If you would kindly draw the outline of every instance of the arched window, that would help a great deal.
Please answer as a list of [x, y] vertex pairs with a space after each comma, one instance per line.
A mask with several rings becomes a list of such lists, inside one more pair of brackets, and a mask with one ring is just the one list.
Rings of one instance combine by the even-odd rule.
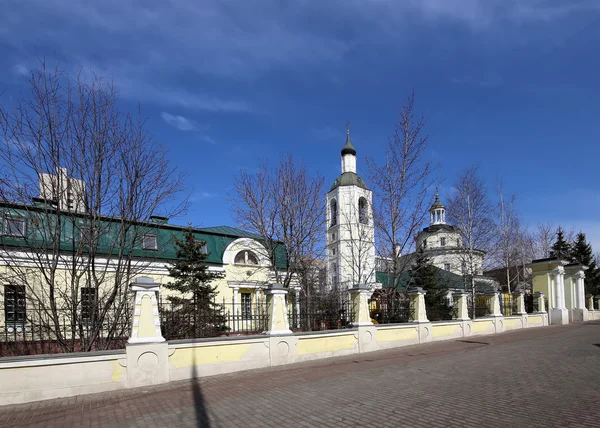
[[337, 214], [338, 216], [337, 209], [337, 204], [335, 199], [332, 199], [330, 203], [330, 211], [331, 219], [330, 226], [334, 226], [337, 225]]
[[363, 197], [362, 196], [359, 200], [358, 206], [359, 210], [359, 222], [365, 224], [369, 223], [368, 222], [368, 204], [367, 200]]
[[249, 265], [258, 265], [258, 257], [251, 251], [245, 250], [237, 253], [234, 259], [234, 264]]

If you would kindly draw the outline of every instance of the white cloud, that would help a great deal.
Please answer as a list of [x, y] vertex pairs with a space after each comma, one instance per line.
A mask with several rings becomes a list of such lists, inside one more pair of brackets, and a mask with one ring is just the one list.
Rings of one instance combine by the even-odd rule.
[[20, 63], [17, 63], [13, 68], [13, 72], [18, 75], [23, 76], [28, 76], [30, 71], [26, 66]]
[[161, 116], [165, 122], [174, 127], [182, 131], [192, 131], [197, 130], [197, 123], [182, 116], [172, 115], [166, 112], [162, 112]]
[[216, 144], [216, 141], [214, 139], [207, 135], [203, 135], [199, 137], [200, 139], [201, 140], [207, 143], [212, 144]]

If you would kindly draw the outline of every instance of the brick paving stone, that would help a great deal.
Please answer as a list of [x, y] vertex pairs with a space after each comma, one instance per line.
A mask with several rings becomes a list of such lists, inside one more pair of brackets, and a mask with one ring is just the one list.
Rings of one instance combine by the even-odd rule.
[[600, 346], [600, 321], [586, 324], [529, 329], [495, 335], [421, 345], [390, 350], [177, 382], [163, 385], [0, 407], [0, 427], [159, 427], [324, 427], [428, 427], [600, 427]]

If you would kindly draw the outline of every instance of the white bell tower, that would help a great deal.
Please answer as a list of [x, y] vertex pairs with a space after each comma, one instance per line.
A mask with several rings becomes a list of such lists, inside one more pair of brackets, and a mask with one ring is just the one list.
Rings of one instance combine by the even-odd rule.
[[326, 196], [327, 210], [326, 240], [327, 274], [327, 282], [330, 289], [348, 289], [357, 284], [373, 284], [375, 280], [375, 259], [374, 228], [372, 214], [372, 193], [367, 187], [365, 183], [356, 173], [356, 150], [351, 143], [349, 130], [347, 130], [346, 143], [341, 152], [341, 165], [342, 173], [335, 181]]

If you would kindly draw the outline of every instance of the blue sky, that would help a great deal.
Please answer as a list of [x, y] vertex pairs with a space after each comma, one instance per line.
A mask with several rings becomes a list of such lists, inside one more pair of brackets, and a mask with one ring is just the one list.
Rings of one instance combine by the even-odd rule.
[[519, 208], [527, 225], [545, 221], [584, 231], [600, 251], [600, 200], [597, 193], [599, 148], [599, 82], [600, 2], [593, 0], [240, 0], [120, 1], [19, 0], [5, 7], [0, 15], [1, 103], [23, 90], [24, 76], [42, 56], [73, 72], [83, 66], [114, 77], [123, 99], [123, 108], [134, 110], [139, 102], [157, 141], [169, 148], [173, 164], [190, 174], [189, 185], [194, 188], [192, 209], [176, 222], [205, 226], [232, 224], [226, 194], [232, 190], [233, 177], [240, 168], [255, 169], [262, 157], [275, 158], [290, 151], [326, 177], [326, 188], [339, 174], [339, 152], [344, 142], [346, 120], [350, 123], [361, 166], [365, 156], [381, 153], [407, 94], [415, 88], [418, 110], [426, 116], [431, 159], [441, 163], [446, 189], [460, 170], [477, 162], [492, 191], [501, 179], [506, 193], [517, 193]]

